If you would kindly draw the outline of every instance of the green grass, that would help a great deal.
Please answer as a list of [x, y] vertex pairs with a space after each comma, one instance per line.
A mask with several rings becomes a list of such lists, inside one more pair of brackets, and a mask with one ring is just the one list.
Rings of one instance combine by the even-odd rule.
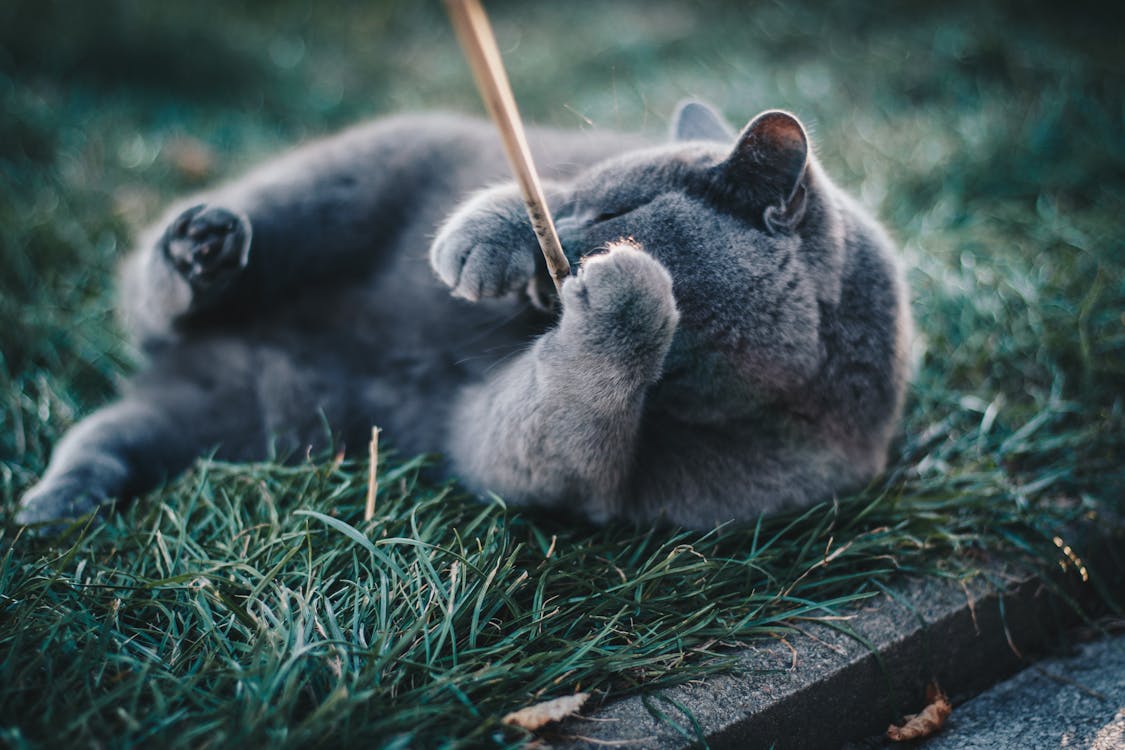
[[[1125, 126], [1125, 67], [1114, 17], [1095, 7], [905, 3], [897, 8], [809, 4], [489, 3], [522, 109], [528, 118], [561, 126], [660, 130], [678, 97], [702, 95], [740, 122], [768, 107], [792, 108], [809, 123], [827, 169], [883, 217], [904, 247], [921, 335], [918, 376], [888, 474], [863, 493], [807, 512], [705, 534], [615, 526], [599, 529], [474, 501], [416, 478], [420, 459], [390, 456], [374, 521], [362, 523], [365, 466], [323, 458], [298, 466], [201, 464], [197, 469], [100, 526], [50, 543], [21, 536], [9, 520], [17, 499], [44, 467], [51, 445], [76, 419], [106, 400], [137, 359], [112, 321], [111, 274], [135, 227], [202, 178], [174, 155], [185, 138], [197, 139], [215, 157], [203, 180], [219, 180], [297, 140], [383, 111], [428, 108], [480, 111], [472, 85], [437, 4], [342, 3], [308, 12], [298, 3], [10, 2], [0, 7], [0, 541], [0, 737], [11, 746], [360, 745], [367, 747], [508, 746], [527, 739], [499, 726], [499, 716], [534, 700], [593, 689], [601, 698], [675, 682], [726, 666], [727, 645], [780, 633], [799, 619], [836, 613], [908, 572], [966, 577], [986, 559], [1017, 558], [1048, 571], [1062, 563], [1053, 536], [1115, 523], [1125, 492], [1125, 421], [1119, 384], [1125, 374]], [[1092, 571], [1106, 598], [1121, 595]]]

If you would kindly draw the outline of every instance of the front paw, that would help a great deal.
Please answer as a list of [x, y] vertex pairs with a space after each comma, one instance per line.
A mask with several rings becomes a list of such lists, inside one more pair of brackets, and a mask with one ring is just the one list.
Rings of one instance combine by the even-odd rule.
[[537, 250], [535, 239], [521, 204], [510, 199], [511, 188], [501, 188], [480, 194], [456, 211], [441, 228], [430, 250], [431, 265], [441, 280], [450, 287], [455, 296], [475, 301], [485, 297], [499, 297], [509, 293], [525, 290], [536, 274]]
[[160, 240], [160, 247], [166, 260], [189, 284], [195, 292], [211, 292], [226, 287], [248, 263], [251, 237], [251, 226], [247, 217], [221, 207], [200, 204], [186, 210], [171, 223]]
[[674, 296], [671, 276], [662, 264], [628, 239], [608, 244], [607, 252], [586, 256], [576, 274], [566, 280], [562, 289], [564, 315], [560, 325], [565, 335], [578, 336], [590, 344], [639, 364], [650, 361], [658, 365], [662, 362], [673, 337], [679, 318]]

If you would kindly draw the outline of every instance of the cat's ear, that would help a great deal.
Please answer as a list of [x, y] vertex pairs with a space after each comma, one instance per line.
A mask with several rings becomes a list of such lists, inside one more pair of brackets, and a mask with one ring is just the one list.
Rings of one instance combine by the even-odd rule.
[[707, 104], [694, 100], [683, 100], [677, 106], [671, 121], [671, 136], [674, 141], [715, 141], [730, 142], [734, 137], [734, 132], [721, 115]]
[[731, 154], [722, 166], [727, 180], [753, 186], [753, 191], [766, 205], [764, 217], [768, 226], [773, 230], [794, 226], [803, 216], [807, 194], [803, 182], [809, 158], [809, 143], [805, 128], [794, 115], [780, 110], [762, 112], [751, 121], [741, 133]]
[[809, 150], [808, 139], [804, 128], [798, 119], [790, 113], [778, 110], [763, 112], [753, 119], [742, 132], [726, 164], [730, 177], [748, 179], [767, 184], [787, 199], [795, 192], [805, 172]]

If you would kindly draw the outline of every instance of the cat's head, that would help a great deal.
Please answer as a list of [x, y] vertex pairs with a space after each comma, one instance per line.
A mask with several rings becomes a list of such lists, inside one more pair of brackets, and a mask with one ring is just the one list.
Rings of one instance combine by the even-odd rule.
[[670, 271], [681, 316], [679, 328], [666, 364], [666, 375], [653, 397], [684, 418], [707, 421], [747, 413], [777, 396], [777, 388], [795, 387], [793, 373], [811, 371], [816, 353], [797, 347], [785, 352], [786, 331], [817, 324], [818, 304], [833, 304], [839, 295], [843, 242], [835, 193], [814, 160], [806, 129], [793, 114], [772, 110], [754, 117], [737, 136], [704, 104], [681, 105], [672, 124], [673, 143], [623, 155], [580, 173], [562, 195], [556, 218], [560, 237], [571, 263], [623, 236], [635, 240]]

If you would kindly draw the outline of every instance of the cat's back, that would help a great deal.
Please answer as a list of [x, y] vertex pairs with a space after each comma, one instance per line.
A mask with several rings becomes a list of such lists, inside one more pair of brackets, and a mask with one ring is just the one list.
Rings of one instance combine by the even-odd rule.
[[[322, 196], [339, 192], [340, 198], [354, 204], [358, 198], [395, 203], [405, 212], [400, 218], [407, 223], [429, 218], [428, 214], [411, 214], [411, 209], [423, 209], [436, 200], [447, 211], [467, 193], [511, 178], [511, 172], [495, 126], [480, 118], [453, 113], [433, 112], [380, 117], [327, 136], [317, 138], [269, 160], [211, 193], [216, 201], [229, 197], [242, 199], [248, 194], [261, 194], [259, 201], [275, 199], [279, 192], [295, 187], [319, 189]], [[645, 136], [597, 129], [575, 131], [533, 126], [526, 133], [538, 170], [545, 179], [567, 178], [596, 162], [650, 142]], [[363, 195], [364, 189], [378, 192]]]

